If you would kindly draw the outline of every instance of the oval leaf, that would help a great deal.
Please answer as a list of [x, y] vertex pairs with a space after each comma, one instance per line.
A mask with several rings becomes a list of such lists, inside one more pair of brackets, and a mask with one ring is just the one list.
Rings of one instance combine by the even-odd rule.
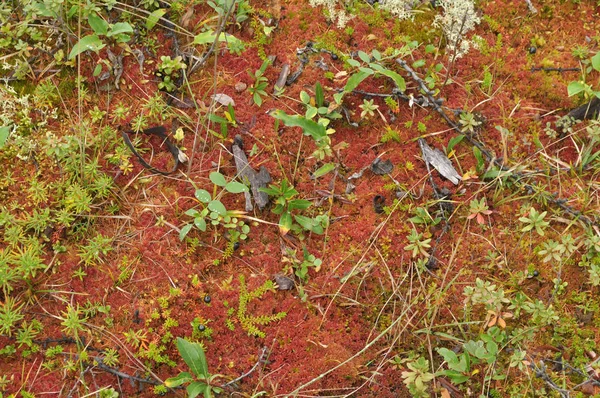
[[209, 176], [210, 180], [216, 185], [221, 187], [225, 187], [227, 183], [227, 182], [225, 178], [221, 173], [217, 172], [211, 172]]
[[226, 190], [231, 193], [237, 193], [248, 192], [249, 190], [247, 186], [241, 183], [234, 181], [230, 181], [232, 182], [227, 183], [225, 187]]
[[98, 36], [94, 34], [95, 35], [89, 35], [82, 38], [74, 45], [68, 57], [69, 61], [85, 51], [90, 50], [96, 52], [100, 50], [105, 46]]
[[197, 189], [195, 192], [195, 196], [200, 202], [205, 203], [209, 203], [212, 199], [212, 198], [209, 192], [203, 189]]
[[600, 51], [597, 53], [591, 58], [591, 62], [593, 69], [600, 72]]
[[204, 232], [206, 231], [206, 222], [203, 217], [196, 217], [194, 220], [194, 225], [200, 230]]
[[586, 86], [584, 83], [577, 81], [572, 81], [568, 86], [567, 88], [569, 97], [578, 94], [583, 91], [585, 90]]
[[145, 26], [147, 30], [151, 30], [158, 22], [164, 15], [167, 11], [166, 9], [157, 9], [149, 15], [146, 21]]
[[108, 31], [109, 24], [95, 12], [91, 12], [88, 16], [88, 22], [90, 26], [94, 31], [97, 35], [106, 35]]
[[181, 228], [179, 235], [180, 241], [184, 241], [183, 240], [187, 235], [192, 228], [193, 226], [192, 224], [188, 224]]
[[320, 140], [327, 136], [325, 127], [319, 123], [309, 120], [304, 117], [296, 115], [288, 115], [284, 112], [280, 110], [276, 110], [270, 113], [271, 116], [282, 121], [286, 126], [291, 127], [300, 127], [303, 129], [303, 133], [312, 137], [316, 141]]
[[10, 134], [10, 127], [8, 126], [3, 126], [1, 127], [0, 128], [0, 148], [4, 146]]
[[312, 179], [316, 179], [326, 174], [335, 169], [335, 164], [333, 163], [327, 163], [319, 168], [319, 169], [315, 171], [311, 177]]
[[205, 383], [201, 382], [194, 382], [190, 384], [187, 387], [188, 398], [194, 398], [201, 394], [203, 394], [205, 398], [206, 397], [212, 397], [211, 392], [211, 387]]
[[206, 359], [205, 354], [200, 344], [188, 342], [188, 341], [179, 337], [177, 339], [177, 344], [178, 350], [181, 356], [190, 369], [197, 377], [208, 378], [207, 362]]
[[120, 23], [116, 23], [111, 27], [110, 32], [107, 33], [107, 37], [115, 36], [120, 34], [127, 33], [133, 33], [134, 31], [132, 27], [129, 23], [123, 22], [118, 22]]
[[166, 387], [172, 388], [177, 387], [185, 383], [192, 381], [193, 379], [190, 373], [188, 372], [181, 372], [180, 374], [174, 377], [168, 378], [164, 383]]
[[282, 235], [286, 235], [288, 233], [292, 226], [292, 218], [291, 214], [287, 211], [281, 215], [279, 222], [279, 228], [280, 232]]
[[208, 204], [207, 206], [210, 210], [215, 212], [222, 216], [226, 216], [226, 209], [224, 205], [219, 201], [218, 200], [214, 200], [209, 203]]

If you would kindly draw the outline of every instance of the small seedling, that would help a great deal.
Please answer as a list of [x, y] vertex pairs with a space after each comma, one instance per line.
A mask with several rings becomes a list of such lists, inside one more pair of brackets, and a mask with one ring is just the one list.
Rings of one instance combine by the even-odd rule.
[[208, 366], [205, 354], [201, 344], [197, 343], [192, 343], [184, 339], [177, 337], [177, 347], [180, 354], [188, 366], [192, 373], [188, 372], [180, 372], [178, 376], [170, 378], [165, 381], [165, 386], [171, 388], [178, 387], [187, 383], [187, 388], [188, 398], [194, 398], [202, 393], [205, 398], [213, 397], [213, 393], [218, 393], [222, 392], [222, 388], [216, 386], [214, 381], [223, 376], [219, 374], [211, 375], [208, 371]]

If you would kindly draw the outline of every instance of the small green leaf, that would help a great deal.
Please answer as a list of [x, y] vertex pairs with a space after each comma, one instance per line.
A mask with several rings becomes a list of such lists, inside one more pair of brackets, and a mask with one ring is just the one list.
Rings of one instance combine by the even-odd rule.
[[600, 51], [599, 51], [591, 58], [591, 62], [593, 69], [597, 70], [595, 71], [600, 71]]
[[425, 53], [428, 54], [434, 52], [436, 48], [434, 45], [430, 44], [425, 47]]
[[209, 376], [205, 354], [200, 344], [188, 342], [187, 340], [177, 337], [177, 343], [178, 351], [190, 369], [196, 377], [208, 378]]
[[360, 62], [356, 60], [352, 59], [347, 59], [347, 62], [350, 66], [354, 67], [358, 67], [360, 66]]
[[203, 189], [197, 189], [195, 192], [195, 196], [200, 202], [205, 203], [209, 203], [212, 199], [212, 198], [209, 192]]
[[211, 394], [211, 390], [210, 386], [203, 382], [201, 382], [195, 381], [197, 382], [190, 383], [187, 387], [188, 398], [194, 398], [201, 394], [203, 394], [205, 398], [209, 398], [213, 396]]
[[145, 26], [147, 30], [151, 30], [165, 14], [167, 11], [167, 9], [157, 9], [149, 15], [146, 21]]
[[189, 233], [193, 226], [193, 224], [186, 224], [185, 226], [181, 228], [179, 235], [179, 236], [180, 241], [184, 241], [183, 240], [187, 235]]
[[372, 52], [372, 54], [373, 58], [377, 61], [381, 61], [382, 57], [380, 52], [378, 50], [374, 49]]
[[370, 58], [368, 54], [363, 51], [358, 51], [358, 56], [363, 62], [368, 63], [370, 62]]
[[571, 82], [570, 82], [567, 88], [569, 97], [580, 93], [583, 91], [585, 91], [588, 86], [589, 88], [589, 86], [579, 81], [573, 81]]
[[419, 68], [424, 66], [425, 64], [425, 60], [417, 60], [412, 64], [413, 68]]
[[284, 235], [288, 233], [292, 226], [292, 221], [293, 223], [292, 217], [289, 211], [287, 211], [283, 213], [282, 214], [279, 221], [279, 229], [281, 234]]
[[365, 68], [361, 68], [361, 70], [353, 75], [348, 79], [344, 88], [344, 93], [349, 93], [353, 91], [361, 82], [374, 73], [373, 69]]
[[319, 222], [312, 218], [300, 215], [298, 215], [294, 216], [295, 219], [305, 230], [314, 232], [315, 233], [320, 235], [324, 232], [322, 227]]
[[310, 106], [307, 109], [305, 117], [307, 118], [305, 119], [312, 119], [317, 115], [318, 111], [318, 109], [314, 107]]
[[301, 91], [300, 96], [301, 101], [305, 104], [309, 104], [310, 102], [310, 98], [309, 94], [304, 91]]
[[106, 46], [95, 33], [94, 35], [89, 35], [82, 38], [74, 45], [68, 57], [69, 60], [73, 59], [80, 54], [88, 50], [97, 52]]
[[221, 187], [225, 187], [227, 183], [226, 179], [221, 173], [217, 172], [211, 172], [209, 176], [210, 180], [216, 185]]
[[315, 86], [315, 98], [316, 106], [318, 107], [322, 107], [324, 103], [324, 94], [323, 89], [320, 83], [318, 81]]
[[102, 64], [97, 64], [95, 68], [94, 67], [93, 76], [95, 77], [99, 76], [102, 71]]
[[306, 209], [312, 205], [312, 202], [311, 202], [307, 200], [300, 199], [296, 199], [294, 200], [290, 200], [288, 203], [288, 209], [291, 210], [302, 210]]
[[194, 220], [194, 225], [200, 230], [204, 232], [206, 231], [206, 227], [207, 227], [205, 219], [202, 217], [196, 217]]
[[461, 134], [460, 135], [453, 137], [449, 142], [447, 147], [447, 151], [448, 155], [451, 151], [452, 153], [453, 148], [465, 138], [465, 135]]
[[402, 76], [395, 72], [387, 69], [385, 69], [379, 72], [379, 73], [383, 75], [392, 79], [400, 91], [405, 91], [406, 89], [406, 84], [404, 79]]
[[222, 216], [225, 216], [227, 211], [225, 207], [221, 202], [217, 200], [214, 200], [209, 203], [208, 204], [207, 206], [210, 210], [215, 212]]
[[108, 31], [109, 25], [108, 23], [95, 12], [91, 12], [88, 16], [88, 22], [90, 26], [94, 31], [97, 35], [106, 35]]
[[0, 148], [4, 146], [10, 134], [10, 127], [8, 126], [3, 126], [1, 127], [0, 128]]
[[301, 116], [297, 115], [288, 115], [284, 112], [280, 110], [276, 110], [270, 113], [271, 116], [284, 122], [285, 125], [289, 127], [301, 127], [305, 135], [309, 135], [316, 141], [320, 140], [327, 136], [326, 132], [326, 128], [322, 125], [318, 123]]
[[314, 172], [312, 176], [313, 179], [316, 179], [326, 174], [335, 169], [335, 163], [327, 163]]
[[234, 181], [230, 181], [232, 182], [227, 183], [225, 187], [226, 190], [231, 193], [237, 193], [248, 192], [249, 190], [247, 186], [241, 183]]
[[174, 388], [188, 382], [193, 381], [193, 379], [190, 373], [188, 372], [181, 372], [180, 374], [174, 377], [169, 378], [164, 382], [165, 386], [169, 387], [170, 388]]
[[116, 36], [122, 34], [131, 33], [135, 32], [134, 31], [132, 27], [129, 23], [124, 22], [120, 22], [113, 25], [112, 25], [110, 30], [107, 34], [107, 37], [111, 37]]

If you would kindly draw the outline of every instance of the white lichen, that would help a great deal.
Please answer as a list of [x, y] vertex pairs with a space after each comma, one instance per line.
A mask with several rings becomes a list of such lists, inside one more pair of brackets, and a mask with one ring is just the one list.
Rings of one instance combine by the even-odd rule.
[[329, 15], [329, 19], [336, 24], [336, 26], [340, 29], [344, 28], [349, 20], [352, 19], [353, 16], [347, 14], [344, 9], [338, 9], [339, 2], [336, 0], [309, 0], [309, 4], [314, 7], [322, 6], [326, 8]]
[[475, 10], [473, 1], [469, 0], [439, 0], [439, 4], [444, 10], [444, 14], [435, 17], [434, 24], [442, 29], [446, 38], [446, 51], [454, 58], [459, 58], [465, 55], [474, 44], [465, 38], [466, 34], [475, 29], [475, 26], [480, 23], [480, 19]]

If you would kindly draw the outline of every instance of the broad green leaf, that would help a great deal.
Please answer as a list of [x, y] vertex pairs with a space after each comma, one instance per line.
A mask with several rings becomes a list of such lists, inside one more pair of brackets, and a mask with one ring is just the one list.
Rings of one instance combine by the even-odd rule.
[[[211, 29], [201, 33], [195, 36], [192, 44], [198, 44], [202, 45], [207, 44], [212, 44], [215, 40], [216, 36], [214, 31]], [[218, 41], [221, 42], [227, 41], [229, 43], [238, 44], [242, 44], [242, 42], [234, 36], [229, 34], [221, 33], [219, 36]]]
[[279, 190], [272, 188], [261, 187], [260, 189], [259, 187], [259, 191], [267, 193], [268, 195], [275, 196], [279, 195]]
[[312, 218], [300, 215], [297, 215], [293, 217], [295, 218], [295, 219], [305, 230], [314, 232], [315, 233], [320, 235], [324, 232], [322, 227], [319, 222]]
[[425, 52], [426, 54], [434, 52], [436, 48], [433, 44], [428, 44], [425, 48]]
[[89, 35], [82, 38], [74, 45], [68, 57], [69, 61], [85, 51], [89, 50], [97, 52], [106, 46], [95, 33], [94, 35]]
[[99, 76], [102, 71], [102, 64], [97, 64], [95, 68], [94, 67], [93, 76], [95, 77]]
[[372, 52], [372, 54], [373, 58], [377, 61], [380, 61], [382, 58], [381, 54], [378, 50], [374, 49]]
[[145, 26], [147, 30], [151, 30], [158, 22], [164, 15], [167, 11], [166, 9], [157, 9], [149, 15], [146, 21]]
[[425, 65], [425, 60], [416, 60], [412, 65], [414, 69], [419, 68]]
[[10, 127], [8, 126], [3, 126], [1, 127], [0, 128], [0, 148], [4, 146], [10, 134]]
[[454, 137], [450, 140], [448, 145], [447, 148], [447, 153], [448, 153], [452, 152], [453, 148], [465, 138], [465, 135], [461, 134], [459, 135]]
[[225, 187], [227, 183], [226, 179], [225, 178], [221, 173], [217, 172], [211, 172], [209, 176], [210, 180], [216, 185], [221, 187]]
[[196, 343], [192, 343], [179, 337], [177, 339], [177, 346], [180, 354], [190, 369], [196, 377], [208, 378], [209, 376], [205, 354], [200, 344]]
[[316, 106], [318, 107], [322, 107], [324, 103], [324, 94], [323, 89], [320, 83], [318, 81], [315, 86], [315, 98]]
[[179, 235], [180, 241], [184, 241], [183, 240], [187, 235], [189, 233], [193, 226], [193, 224], [186, 224], [185, 226], [181, 228]]
[[302, 127], [304, 134], [311, 136], [316, 142], [326, 137], [326, 128], [322, 125], [316, 122], [309, 120], [304, 117], [296, 115], [288, 115], [284, 112], [280, 110], [276, 110], [270, 113], [271, 116], [279, 120], [283, 121], [284, 124], [289, 127]]
[[197, 189], [195, 192], [195, 196], [200, 202], [205, 203], [209, 203], [212, 199], [212, 198], [209, 192], [203, 189]]
[[579, 81], [573, 81], [569, 83], [567, 88], [569, 97], [580, 93], [586, 90], [587, 85]]
[[227, 183], [225, 187], [226, 190], [231, 193], [237, 193], [248, 192], [249, 190], [247, 186], [241, 183], [234, 181], [230, 181], [232, 182]]
[[335, 164], [333, 163], [327, 163], [314, 172], [312, 176], [313, 179], [316, 179], [326, 174], [335, 169]]
[[437, 349], [437, 351], [444, 359], [447, 362], [451, 365], [457, 363], [458, 363], [458, 358], [456, 354], [452, 351], [446, 348], [441, 348]]
[[366, 63], [368, 63], [370, 62], [370, 58], [368, 54], [363, 51], [358, 51], [358, 55], [361, 60]]
[[600, 52], [599, 50], [591, 59], [591, 64], [594, 70], [595, 69], [596, 71], [600, 71]]
[[296, 199], [294, 200], [290, 200], [288, 203], [288, 209], [291, 210], [302, 210], [306, 209], [312, 205], [312, 202], [311, 202], [307, 200], [300, 199]]
[[350, 66], [354, 67], [358, 67], [360, 66], [360, 62], [356, 60], [352, 59], [347, 59], [347, 62]]
[[188, 209], [184, 214], [191, 217], [195, 217], [199, 215], [201, 213], [197, 211], [198, 210], [191, 208], [193, 209]]
[[210, 210], [215, 212], [222, 216], [225, 216], [227, 211], [225, 207], [221, 202], [217, 200], [214, 200], [209, 203], [208, 204], [207, 206]]
[[318, 109], [314, 107], [310, 106], [307, 108], [306, 115], [306, 119], [310, 119], [314, 118], [317, 114], [318, 113]]
[[174, 377], [168, 378], [164, 383], [166, 387], [172, 388], [177, 387], [183, 384], [188, 382], [193, 381], [192, 375], [188, 372], [181, 372], [180, 374]]
[[207, 227], [205, 219], [202, 217], [196, 217], [194, 220], [194, 225], [200, 230], [204, 232], [206, 231], [206, 227]]
[[120, 22], [113, 25], [112, 25], [110, 30], [107, 34], [107, 37], [110, 37], [115, 36], [121, 34], [129, 33], [133, 33], [134, 31], [132, 27], [129, 23], [124, 22]]
[[210, 386], [203, 382], [194, 382], [190, 384], [187, 387], [188, 398], [194, 398], [201, 394], [202, 393], [203, 394], [205, 398], [209, 398], [213, 396], [211, 394], [211, 390]]
[[281, 234], [284, 235], [288, 233], [292, 226], [292, 221], [293, 223], [292, 217], [289, 211], [287, 211], [282, 213], [280, 217], [279, 224], [279, 229]]
[[379, 73], [383, 75], [392, 79], [400, 91], [405, 91], [406, 89], [406, 84], [404, 79], [402, 76], [395, 72], [387, 69], [385, 69], [379, 72]]
[[301, 101], [305, 104], [309, 104], [310, 102], [310, 98], [309, 94], [304, 91], [301, 91], [300, 96]]
[[88, 22], [90, 26], [94, 31], [97, 35], [106, 35], [108, 31], [109, 25], [108, 23], [95, 12], [91, 12], [88, 16]]
[[360, 71], [352, 75], [348, 80], [345, 85], [344, 90], [345, 93], [349, 93], [353, 91], [361, 82], [374, 73], [374, 71], [369, 72], [365, 71], [369, 68], [362, 68]]

